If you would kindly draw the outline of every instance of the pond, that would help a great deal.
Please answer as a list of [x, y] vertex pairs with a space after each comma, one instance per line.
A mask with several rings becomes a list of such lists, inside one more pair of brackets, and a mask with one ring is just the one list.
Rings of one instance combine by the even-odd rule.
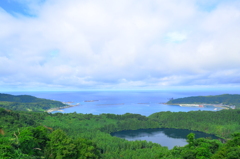
[[189, 133], [193, 133], [195, 134], [195, 138], [202, 138], [221, 139], [214, 135], [208, 134], [202, 132], [194, 131], [183, 129], [173, 129], [163, 128], [159, 128], [157, 129], [146, 129], [132, 130], [128, 130], [111, 133], [112, 136], [123, 138], [130, 141], [139, 140], [143, 140], [150, 141], [154, 143], [157, 143], [163, 146], [167, 146], [170, 150], [171, 149], [175, 146], [184, 146], [187, 144], [188, 144], [186, 140]]

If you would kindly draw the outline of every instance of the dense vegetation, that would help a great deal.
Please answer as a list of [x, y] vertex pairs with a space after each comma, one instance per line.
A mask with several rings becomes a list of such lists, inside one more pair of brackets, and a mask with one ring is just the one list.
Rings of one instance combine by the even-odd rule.
[[[234, 156], [240, 157], [239, 151], [240, 141], [240, 135], [233, 132], [240, 132], [239, 123], [240, 110], [224, 110], [215, 112], [199, 111], [172, 113], [174, 112], [159, 112], [147, 117], [137, 114], [132, 114], [128, 113], [123, 115], [105, 114], [98, 115], [70, 113], [66, 114], [58, 113], [52, 114], [36, 112], [11, 111], [0, 108], [0, 137], [0, 158], [36, 158], [40, 157], [51, 158], [132, 158], [140, 159], [151, 158], [230, 158]], [[224, 138], [232, 139], [223, 144], [219, 140], [195, 139], [193, 134], [188, 135], [188, 145], [181, 147], [176, 147], [171, 150], [154, 143], [143, 141], [129, 141], [116, 137], [112, 137], [109, 133], [122, 130], [150, 128], [182, 128], [202, 131], [215, 134]], [[234, 133], [234, 136], [229, 135]]]
[[[163, 158], [183, 158], [187, 159], [202, 158], [212, 158], [216, 159], [227, 158], [240, 158], [240, 109], [223, 110], [214, 112], [210, 111], [171, 112], [160, 112], [152, 114], [148, 117], [137, 114], [133, 114], [127, 113], [123, 115], [107, 114], [103, 114], [99, 115], [70, 113], [66, 114], [59, 113], [51, 114], [44, 112], [34, 112], [58, 106], [62, 106], [60, 102], [36, 98], [31, 96], [13, 96], [5, 94], [0, 94], [0, 108], [0, 125], [0, 158], [19, 158], [23, 159], [34, 158], [57, 158], [61, 159], [68, 158], [102, 158], [111, 159], [124, 158], [128, 159]], [[148, 129], [151, 128], [168, 128], [187, 129], [201, 131], [214, 134], [227, 140], [228, 141], [224, 144], [217, 140], [202, 139], [195, 139], [194, 134], [188, 134], [188, 145], [181, 147], [175, 147], [171, 150], [158, 144], [144, 141], [129, 141], [119, 138], [111, 136], [109, 133], [124, 130]], [[27, 111], [14, 111], [16, 110], [29, 110]], [[224, 96], [235, 96], [233, 95], [221, 95]]]
[[6, 94], [4, 94], [0, 93], [0, 107], [5, 108], [11, 110], [30, 111], [44, 111], [51, 108], [60, 107], [67, 106], [61, 102], [45, 99], [37, 98], [33, 96], [27, 95], [21, 95], [17, 96]]
[[51, 159], [60, 158], [100, 158], [100, 154], [95, 144], [92, 143], [92, 141], [81, 138], [77, 138], [73, 139], [69, 137], [60, 129], [52, 131], [42, 126], [35, 127], [37, 128], [31, 127], [27, 127], [18, 132], [14, 132], [12, 137], [4, 137], [0, 133], [0, 158], [36, 158], [44, 156]]
[[169, 128], [186, 129], [200, 131], [216, 135], [223, 138], [228, 138], [232, 136], [230, 135], [236, 132], [240, 132], [240, 110], [238, 109], [228, 109], [230, 110], [212, 111], [201, 111], [179, 112], [161, 112], [155, 113], [149, 116], [150, 119], [159, 123], [160, 127]]
[[167, 104], [205, 104], [219, 104], [230, 105], [234, 105], [238, 107], [240, 107], [240, 95], [236, 94], [222, 94], [224, 95], [208, 96], [197, 96], [187, 97], [183, 98], [173, 99], [167, 102]]

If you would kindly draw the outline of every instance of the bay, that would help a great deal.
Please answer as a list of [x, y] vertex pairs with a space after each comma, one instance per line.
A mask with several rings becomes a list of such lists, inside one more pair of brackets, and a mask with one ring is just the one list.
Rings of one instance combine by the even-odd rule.
[[214, 111], [214, 107], [206, 107], [202, 108], [196, 107], [182, 107], [174, 105], [167, 105], [163, 104], [171, 98], [178, 98], [191, 96], [206, 95], [217, 95], [227, 93], [237, 93], [232, 91], [225, 91], [203, 90], [194, 91], [184, 90], [167, 90], [163, 91], [71, 91], [66, 92], [58, 91], [54, 91], [16, 92], [5, 92], [14, 95], [23, 95], [21, 94], [32, 95], [41, 98], [49, 99], [64, 102], [73, 102], [72, 104], [78, 103], [81, 105], [64, 109], [63, 108], [63, 113], [70, 113], [75, 112], [80, 113], [87, 114], [91, 113], [96, 115], [104, 113], [121, 114], [130, 113], [139, 114], [143, 115], [148, 116], [156, 112], [166, 111], [177, 112], [182, 111], [182, 112], [203, 110], [201, 111]]

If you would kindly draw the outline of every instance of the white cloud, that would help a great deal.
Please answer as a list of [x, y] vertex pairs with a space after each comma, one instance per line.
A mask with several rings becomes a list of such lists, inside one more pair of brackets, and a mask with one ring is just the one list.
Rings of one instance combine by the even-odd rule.
[[240, 38], [240, 6], [238, 2], [221, 3], [210, 12], [206, 12], [199, 9], [196, 1], [185, 0], [180, 2], [176, 0], [166, 1], [137, 1], [133, 0], [113, 1], [107, 0], [101, 1], [49, 0], [44, 3], [29, 3], [30, 8], [37, 17], [27, 17], [21, 16], [13, 17], [0, 9], [0, 80], [3, 85], [18, 85], [35, 87], [82, 88], [160, 88], [164, 86], [191, 85], [207, 85], [232, 82], [237, 83], [237, 75], [232, 72], [225, 78], [224, 82], [213, 76], [216, 72], [222, 73], [226, 71], [240, 68], [240, 48], [239, 44]]
[[166, 39], [167, 42], [175, 42], [176, 43], [181, 42], [187, 39], [187, 35], [183, 33], [177, 32], [171, 32], [167, 34]]

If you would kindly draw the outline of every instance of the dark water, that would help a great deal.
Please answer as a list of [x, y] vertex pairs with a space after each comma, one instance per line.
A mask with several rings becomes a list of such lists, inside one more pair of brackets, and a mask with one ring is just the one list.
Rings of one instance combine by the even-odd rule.
[[175, 146], [185, 146], [187, 143], [186, 138], [187, 140], [187, 136], [189, 133], [193, 133], [195, 134], [195, 138], [204, 138], [219, 139], [219, 138], [213, 135], [204, 133], [202, 132], [188, 130], [182, 129], [172, 129], [161, 128], [157, 129], [147, 129], [133, 130], [129, 130], [112, 133], [110, 134], [113, 136], [114, 136], [126, 139], [130, 141], [139, 140], [143, 140], [150, 141], [154, 143], [157, 143], [163, 146], [167, 146], [170, 150], [171, 149]]
[[[89, 91], [67, 92], [61, 92], [57, 91], [49, 92], [6, 92], [14, 95], [21, 95], [23, 94], [37, 96], [35, 97], [50, 99], [65, 102], [70, 101], [74, 103], [72, 104], [79, 103], [81, 104], [78, 106], [64, 109], [64, 113], [70, 113], [74, 112], [86, 114], [86, 113], [99, 114], [106, 113], [119, 114], [132, 113], [141, 114], [147, 116], [153, 113], [162, 111], [166, 111], [177, 112], [181, 111], [185, 112], [190, 111], [204, 110], [213, 111], [214, 107], [207, 107], [203, 108], [195, 107], [183, 107], [171, 105], [167, 105], [161, 104], [167, 102], [171, 98], [178, 98], [191, 96], [206, 95], [217, 95], [227, 93], [235, 93], [237, 92], [225, 91], [208, 91], [204, 90], [194, 91], [179, 90], [175, 91]], [[92, 100], [94, 102], [85, 102]]]

